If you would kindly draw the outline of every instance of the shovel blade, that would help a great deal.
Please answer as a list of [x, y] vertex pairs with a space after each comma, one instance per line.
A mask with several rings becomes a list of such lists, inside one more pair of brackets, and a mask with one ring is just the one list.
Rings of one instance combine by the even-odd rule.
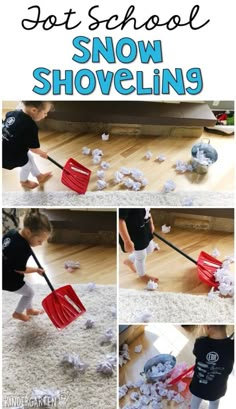
[[91, 171], [78, 162], [71, 158], [66, 162], [66, 163], [63, 170], [61, 179], [62, 183], [71, 189], [80, 194], [84, 194], [86, 193], [91, 174]]
[[42, 305], [49, 318], [57, 329], [61, 330], [67, 326], [84, 313], [86, 310], [80, 299], [78, 297], [73, 289], [70, 285], [66, 285], [57, 289], [52, 292], [42, 301]]
[[199, 256], [198, 259], [197, 266], [198, 264], [198, 274], [200, 279], [204, 282], [212, 287], [217, 288], [218, 288], [219, 284], [215, 279], [214, 272], [215, 274], [216, 270], [222, 267], [222, 262], [218, 260], [204, 251], [202, 251]]

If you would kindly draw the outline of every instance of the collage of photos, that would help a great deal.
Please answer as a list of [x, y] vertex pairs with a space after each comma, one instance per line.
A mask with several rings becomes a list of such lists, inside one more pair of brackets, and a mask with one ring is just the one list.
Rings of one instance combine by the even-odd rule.
[[125, 101], [2, 101], [2, 398], [2, 408], [7, 409], [52, 408], [71, 409], [230, 409], [234, 398], [234, 324], [235, 320], [234, 289], [235, 226], [234, 203], [235, 176], [234, 101], [169, 102]]

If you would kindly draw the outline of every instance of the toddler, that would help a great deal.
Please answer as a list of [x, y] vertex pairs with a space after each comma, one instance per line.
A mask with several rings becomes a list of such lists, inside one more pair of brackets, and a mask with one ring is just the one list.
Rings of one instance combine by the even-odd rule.
[[119, 242], [121, 247], [124, 252], [130, 253], [128, 257], [124, 262], [133, 272], [137, 272], [140, 278], [144, 279], [145, 281], [152, 280], [157, 282], [158, 278], [146, 274], [145, 267], [145, 260], [148, 254], [152, 253], [154, 250], [158, 250], [159, 246], [153, 241], [153, 233], [155, 229], [150, 212], [150, 208], [136, 209], [138, 208], [126, 209], [119, 208]]
[[43, 313], [43, 310], [39, 310], [33, 309], [32, 302], [34, 291], [24, 280], [24, 275], [36, 272], [41, 275], [43, 274], [44, 270], [36, 267], [30, 267], [26, 266], [28, 260], [31, 255], [31, 248], [40, 245], [47, 240], [52, 230], [51, 225], [46, 215], [40, 213], [38, 209], [30, 209], [26, 214], [23, 221], [23, 227], [19, 232], [14, 229], [11, 230], [3, 236], [2, 251], [3, 249], [3, 264], [2, 268], [3, 278], [3, 290], [9, 291], [21, 295], [21, 297], [13, 314], [13, 318], [23, 321], [28, 321], [31, 315], [37, 315]]
[[[2, 164], [3, 168], [11, 170], [17, 167], [21, 167], [20, 174], [20, 182], [23, 188], [33, 189], [37, 187], [39, 183], [44, 183], [52, 176], [51, 172], [45, 173], [41, 173], [36, 164], [32, 153], [37, 154], [46, 159], [47, 157], [47, 153], [41, 149], [38, 136], [38, 127], [35, 123], [45, 118], [52, 107], [51, 102], [29, 101], [22, 101], [24, 107], [20, 110], [17, 110], [7, 113], [2, 128], [2, 137], [3, 141], [2, 150]], [[28, 179], [30, 173], [37, 179], [38, 183], [35, 182]]]
[[229, 337], [228, 339], [226, 332], [226, 325], [208, 325], [204, 327], [207, 336], [198, 338], [195, 342], [193, 353], [196, 357], [196, 361], [195, 365], [193, 378], [190, 385], [190, 390], [192, 394], [191, 409], [199, 409], [203, 399], [209, 401], [209, 409], [217, 409], [219, 406], [220, 398], [225, 395], [227, 388], [227, 383], [228, 377], [233, 368], [234, 360], [234, 341]]

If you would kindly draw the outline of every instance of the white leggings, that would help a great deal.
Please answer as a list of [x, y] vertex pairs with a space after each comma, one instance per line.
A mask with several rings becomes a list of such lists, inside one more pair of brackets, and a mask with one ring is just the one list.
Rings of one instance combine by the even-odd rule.
[[156, 247], [156, 245], [154, 241], [152, 239], [146, 249], [140, 250], [136, 250], [132, 253], [128, 257], [131, 262], [135, 264], [136, 270], [139, 276], [141, 277], [145, 275], [145, 262], [147, 255], [153, 252]]
[[[202, 399], [197, 397], [198, 396], [192, 395], [191, 404], [191, 409], [199, 409], [202, 401]], [[208, 409], [218, 409], [220, 401], [220, 399], [213, 401], [209, 401], [209, 405]]]
[[34, 160], [34, 156], [33, 155], [29, 150], [27, 154], [29, 159], [28, 161], [25, 165], [21, 167], [20, 174], [20, 181], [23, 182], [27, 181], [30, 173], [35, 177], [39, 176], [40, 174], [40, 172]]
[[23, 313], [25, 309], [31, 309], [32, 307], [32, 301], [34, 294], [34, 292], [32, 288], [25, 283], [23, 287], [16, 291], [14, 291], [14, 293], [22, 295], [22, 296], [16, 307], [15, 312], [19, 313]]

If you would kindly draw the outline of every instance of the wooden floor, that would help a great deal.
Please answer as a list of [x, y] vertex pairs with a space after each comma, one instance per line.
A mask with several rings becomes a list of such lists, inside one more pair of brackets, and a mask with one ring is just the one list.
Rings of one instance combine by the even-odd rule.
[[[119, 369], [119, 386], [125, 384], [129, 381], [134, 382], [141, 378], [139, 375], [142, 371], [147, 360], [160, 353], [171, 353], [176, 357], [177, 363], [186, 362], [190, 366], [194, 364], [194, 356], [192, 353], [193, 346], [195, 338], [203, 334], [200, 326], [192, 326], [188, 328], [184, 328], [180, 326], [175, 326], [167, 324], [148, 324], [145, 328], [145, 332], [129, 345], [129, 351], [131, 359], [128, 363]], [[163, 409], [172, 409], [177, 408], [180, 406], [173, 402], [169, 402], [165, 399], [162, 400]], [[129, 394], [120, 401], [120, 409], [129, 402]], [[134, 347], [141, 344], [143, 345], [143, 349], [141, 353], [134, 353]], [[227, 398], [233, 397], [234, 391], [233, 386], [227, 390]], [[229, 326], [228, 331], [228, 335], [232, 333], [233, 329]], [[190, 396], [188, 390], [186, 397]], [[224, 409], [228, 407], [223, 405]], [[188, 409], [187, 404], [185, 409]]]
[[[222, 136], [210, 134], [211, 143], [219, 153], [219, 159], [204, 176], [194, 173], [176, 174], [175, 169], [176, 160], [188, 161], [191, 157], [191, 146], [202, 139], [201, 138], [169, 136], [158, 137], [152, 136], [110, 136], [109, 142], [102, 141], [100, 135], [91, 133], [79, 135], [69, 132], [64, 133], [49, 131], [40, 131], [40, 138], [41, 148], [47, 151], [52, 158], [64, 165], [68, 158], [72, 157], [87, 167], [91, 169], [92, 173], [88, 191], [96, 191], [97, 171], [101, 167], [92, 163], [91, 156], [84, 156], [81, 152], [83, 147], [86, 146], [92, 149], [98, 148], [103, 150], [104, 154], [103, 159], [111, 164], [111, 168], [106, 171], [106, 180], [109, 184], [107, 189], [116, 191], [120, 189], [126, 189], [119, 185], [113, 185], [113, 174], [123, 166], [142, 170], [149, 183], [144, 189], [148, 191], [162, 191], [164, 183], [170, 178], [176, 182], [176, 191], [186, 190], [191, 191], [234, 191], [234, 166], [235, 162], [234, 147], [234, 138], [230, 136]], [[46, 192], [59, 191], [68, 191], [69, 189], [60, 183], [61, 170], [47, 160], [36, 156], [36, 162], [42, 172], [53, 171], [53, 177], [43, 186], [37, 188]], [[22, 189], [19, 183], [19, 169], [2, 171], [3, 191], [18, 191]], [[159, 163], [153, 159], [148, 160], [143, 157], [148, 150], [152, 151], [153, 158], [162, 153], [166, 155], [166, 161]], [[209, 138], [209, 133], [201, 136]]]
[[[103, 285], [116, 284], [116, 248], [113, 246], [76, 245], [71, 245], [47, 243], [40, 247], [36, 247], [34, 250], [42, 266], [44, 267], [47, 274], [54, 285], [67, 284], [79, 284], [92, 282]], [[82, 268], [76, 270], [72, 273], [68, 273], [64, 268], [64, 262], [68, 260], [79, 261]], [[47, 285], [45, 280], [38, 273], [34, 273], [27, 276], [28, 281], [37, 285], [38, 283]], [[33, 260], [29, 259], [28, 265], [32, 266], [36, 265]]]
[[[166, 292], [177, 292], [193, 294], [204, 294], [209, 292], [209, 287], [198, 279], [196, 266], [188, 260], [165, 244], [155, 239], [161, 247], [160, 251], [154, 252], [147, 257], [146, 262], [146, 273], [159, 278], [159, 291]], [[234, 241], [232, 233], [218, 232], [183, 230], [173, 227], [170, 233], [163, 235], [166, 239], [174, 244], [196, 260], [201, 250], [203, 250], [210, 254], [215, 247], [220, 251], [221, 255], [218, 259], [222, 260], [225, 256], [234, 254]], [[121, 288], [130, 288], [138, 290], [143, 290], [146, 284], [123, 263], [127, 255], [120, 250], [119, 263], [119, 284]]]

